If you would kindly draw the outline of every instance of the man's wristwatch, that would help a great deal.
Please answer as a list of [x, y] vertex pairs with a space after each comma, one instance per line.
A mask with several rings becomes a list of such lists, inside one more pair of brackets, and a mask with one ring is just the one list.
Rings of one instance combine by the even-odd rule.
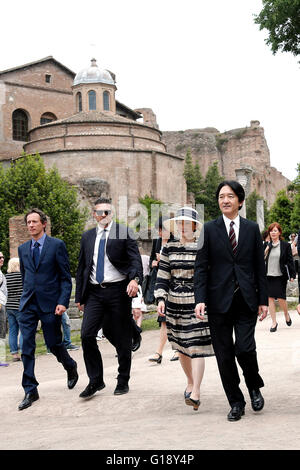
[[132, 280], [135, 280], [139, 286], [139, 277], [136, 277]]

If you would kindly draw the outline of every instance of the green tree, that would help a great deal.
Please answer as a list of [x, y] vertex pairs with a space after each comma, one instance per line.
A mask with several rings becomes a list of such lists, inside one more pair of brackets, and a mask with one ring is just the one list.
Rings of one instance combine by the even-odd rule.
[[184, 171], [184, 175], [187, 187], [187, 192], [195, 193], [195, 173], [194, 166], [192, 160], [191, 152], [190, 148], [188, 148], [185, 159]]
[[267, 45], [271, 47], [273, 54], [276, 54], [278, 51], [289, 52], [296, 56], [300, 54], [300, 0], [263, 0], [263, 8], [259, 14], [255, 16], [254, 22], [259, 25], [260, 30], [264, 29], [268, 30], [268, 37], [265, 41]]
[[291, 232], [291, 215], [293, 211], [294, 207], [294, 202], [287, 196], [287, 191], [283, 189], [278, 192], [275, 201], [270, 210], [268, 217], [268, 224], [275, 222], [279, 223], [281, 225], [283, 232], [284, 239], [288, 239], [289, 235]]
[[1, 208], [0, 219], [0, 231], [1, 249], [5, 252], [7, 258], [9, 253], [9, 234], [8, 219], [13, 216], [23, 214], [32, 207], [38, 207], [48, 215], [51, 221], [51, 235], [60, 238], [65, 242], [69, 254], [72, 276], [76, 270], [81, 236], [87, 217], [87, 210], [79, 207], [76, 188], [71, 186], [61, 178], [56, 168], [46, 170], [43, 161], [37, 153], [36, 155], [25, 155], [12, 164], [6, 172], [0, 164], [0, 204]]
[[300, 228], [300, 164], [298, 164], [297, 169], [297, 176], [288, 189], [292, 192], [293, 196], [294, 204], [291, 216], [291, 231], [293, 231], [298, 232]]
[[163, 202], [152, 197], [147, 194], [143, 197], [139, 198], [139, 203], [143, 205], [147, 209], [148, 223], [148, 227], [154, 226], [156, 221], [151, 219], [151, 215], [153, 215], [153, 210], [151, 210], [151, 206], [155, 205], [157, 209], [157, 219], [161, 213], [159, 209], [159, 206], [163, 205]]
[[[246, 200], [246, 213], [247, 219], [257, 222], [256, 215], [256, 204], [257, 200], [263, 199], [255, 190], [254, 191], [250, 193]], [[269, 212], [267, 206], [267, 202], [264, 200], [264, 215], [265, 223], [268, 219], [268, 214]]]
[[204, 204], [204, 217], [205, 221], [213, 219], [219, 216], [220, 212], [217, 200], [215, 195], [218, 186], [223, 179], [219, 172], [218, 166], [218, 162], [216, 160], [209, 168], [206, 175], [202, 185], [202, 189], [195, 196], [195, 200], [196, 204]]

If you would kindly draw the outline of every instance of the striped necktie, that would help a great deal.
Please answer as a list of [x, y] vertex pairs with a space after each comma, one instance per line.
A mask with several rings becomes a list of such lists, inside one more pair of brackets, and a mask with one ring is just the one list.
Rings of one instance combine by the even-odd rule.
[[99, 244], [98, 255], [96, 271], [96, 279], [99, 284], [103, 283], [104, 277], [104, 261], [105, 253], [106, 235], [106, 231], [104, 228]]
[[229, 238], [232, 248], [234, 256], [235, 255], [237, 250], [237, 244], [235, 232], [233, 225], [234, 227], [234, 221], [231, 221], [230, 223]]

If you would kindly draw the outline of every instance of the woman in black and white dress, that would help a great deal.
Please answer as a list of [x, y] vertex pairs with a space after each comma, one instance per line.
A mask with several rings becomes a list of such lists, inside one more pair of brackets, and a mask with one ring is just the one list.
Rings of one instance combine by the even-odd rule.
[[179, 233], [179, 238], [167, 243], [162, 251], [154, 294], [158, 304], [157, 310], [159, 315], [166, 316], [167, 335], [173, 349], [179, 352], [180, 363], [187, 379], [187, 385], [184, 395], [186, 404], [197, 410], [200, 404], [200, 388], [204, 372], [205, 364], [204, 358], [214, 355], [207, 318], [203, 321], [196, 318], [194, 310], [195, 305], [193, 280], [194, 274], [194, 264], [197, 252], [197, 241], [195, 235], [196, 229], [199, 225], [198, 214], [193, 208], [185, 207], [178, 211], [174, 219]]

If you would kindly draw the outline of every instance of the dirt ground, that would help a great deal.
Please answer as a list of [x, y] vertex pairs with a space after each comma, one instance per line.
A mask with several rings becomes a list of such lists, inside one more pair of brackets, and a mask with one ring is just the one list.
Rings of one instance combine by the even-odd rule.
[[86, 402], [78, 396], [88, 383], [82, 356], [82, 350], [72, 352], [72, 357], [77, 361], [80, 377], [74, 390], [67, 390], [65, 372], [52, 355], [39, 356], [36, 361], [36, 375], [39, 382], [40, 399], [26, 410], [18, 411], [18, 405], [25, 395], [21, 386], [22, 363], [12, 363], [8, 368], [0, 367], [1, 428], [0, 449], [5, 450], [76, 450], [197, 450], [201, 449], [220, 450], [277, 450], [300, 449], [300, 318], [294, 310], [290, 313], [294, 323], [291, 327], [286, 326], [282, 313], [278, 315], [279, 326], [277, 333], [269, 333], [270, 319], [258, 323], [256, 337], [260, 371], [266, 385], [262, 390], [265, 399], [265, 409], [259, 413], [253, 413], [241, 373], [241, 386], [247, 398], [246, 414], [240, 421], [232, 423], [225, 418], [230, 408], [223, 392], [214, 356], [206, 359], [206, 369], [201, 391], [201, 405], [198, 412], [185, 405], [183, 397], [185, 379], [178, 361], [171, 363], [172, 351], [167, 343], [161, 365], [148, 363], [148, 358], [156, 349], [159, 334], [158, 330], [144, 332], [141, 348], [133, 356], [130, 392], [122, 396], [113, 396], [116, 383], [117, 361], [114, 348], [105, 340], [98, 343], [103, 355], [106, 388]]

